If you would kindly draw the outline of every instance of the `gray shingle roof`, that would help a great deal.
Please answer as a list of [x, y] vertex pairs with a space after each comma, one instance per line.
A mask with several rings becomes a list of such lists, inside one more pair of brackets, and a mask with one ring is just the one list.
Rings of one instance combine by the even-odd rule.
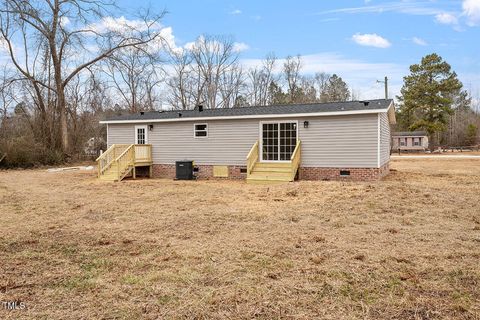
[[394, 132], [393, 131], [392, 136], [427, 136], [428, 134], [424, 131], [407, 131], [405, 132]]
[[197, 110], [186, 110], [164, 111], [159, 111], [119, 115], [108, 117], [103, 121], [124, 121], [168, 119], [187, 118], [219, 117], [244, 116], [255, 116], [293, 114], [332, 112], [369, 110], [386, 109], [390, 106], [392, 100], [378, 99], [379, 100], [357, 101], [326, 103], [296, 104], [263, 106], [244, 107], [224, 109], [205, 109], [201, 112]]

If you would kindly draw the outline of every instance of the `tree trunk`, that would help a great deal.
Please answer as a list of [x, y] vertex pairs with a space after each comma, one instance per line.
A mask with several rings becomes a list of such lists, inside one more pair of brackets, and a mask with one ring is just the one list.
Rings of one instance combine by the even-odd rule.
[[62, 152], [64, 153], [68, 153], [69, 151], [69, 146], [67, 118], [65, 100], [65, 96], [64, 91], [62, 86], [60, 84], [60, 88], [57, 84], [57, 109], [59, 114], [60, 120], [60, 130], [61, 140]]

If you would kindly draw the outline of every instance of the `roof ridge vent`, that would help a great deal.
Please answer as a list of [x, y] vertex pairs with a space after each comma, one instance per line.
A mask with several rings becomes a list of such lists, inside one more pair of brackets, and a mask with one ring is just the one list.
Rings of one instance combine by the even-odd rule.
[[370, 102], [368, 101], [364, 101], [366, 100], [362, 101], [359, 101], [359, 103], [363, 103], [365, 105], [363, 106], [368, 106]]

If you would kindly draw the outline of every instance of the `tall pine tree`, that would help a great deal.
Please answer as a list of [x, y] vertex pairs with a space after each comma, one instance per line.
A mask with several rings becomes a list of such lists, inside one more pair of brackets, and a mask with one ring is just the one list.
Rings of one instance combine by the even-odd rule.
[[435, 134], [444, 131], [448, 122], [448, 117], [452, 112], [452, 107], [457, 100], [463, 93], [461, 90], [463, 86], [457, 77], [456, 73], [451, 70], [451, 66], [438, 55], [434, 53], [423, 57], [420, 64], [415, 64], [410, 66], [410, 75], [404, 77], [404, 84], [401, 90], [401, 96], [398, 97], [400, 104], [398, 117], [400, 126], [405, 129], [412, 130], [423, 129], [429, 134], [432, 145], [439, 142], [435, 140]]

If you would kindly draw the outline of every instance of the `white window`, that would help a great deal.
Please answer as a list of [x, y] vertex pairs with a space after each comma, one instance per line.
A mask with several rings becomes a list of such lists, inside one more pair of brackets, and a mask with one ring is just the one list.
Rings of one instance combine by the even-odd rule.
[[419, 138], [413, 138], [413, 142], [414, 146], [419, 146], [420, 145], [419, 140]]
[[206, 124], [194, 124], [194, 137], [205, 138], [203, 137], [208, 137], [208, 125]]
[[146, 125], [143, 125], [139, 126], [135, 126], [135, 144], [147, 144], [148, 142], [148, 136], [147, 127]]

